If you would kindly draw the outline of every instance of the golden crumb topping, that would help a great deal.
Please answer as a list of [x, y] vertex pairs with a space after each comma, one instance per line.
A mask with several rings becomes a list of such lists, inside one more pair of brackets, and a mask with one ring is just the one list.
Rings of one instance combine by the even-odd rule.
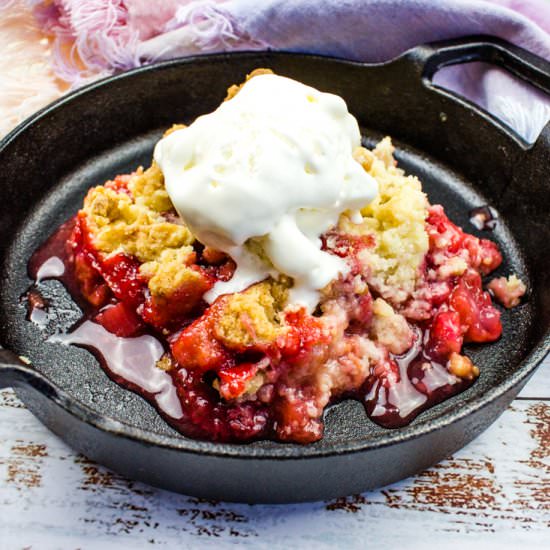
[[134, 257], [143, 263], [140, 269], [141, 274], [148, 280], [151, 293], [155, 295], [165, 295], [178, 288], [183, 281], [198, 277], [197, 273], [186, 266], [194, 259], [193, 249], [191, 245], [195, 239], [185, 224], [175, 214], [164, 185], [163, 176], [154, 163], [148, 170], [139, 169], [130, 179], [128, 186], [129, 194], [124, 190], [116, 190], [107, 186], [99, 186], [91, 189], [86, 196], [82, 210], [95, 247], [104, 254], [124, 253]]
[[156, 363], [156, 367], [167, 372], [168, 372], [175, 368], [175, 363], [173, 359], [169, 354], [166, 353], [162, 355], [162, 356]]
[[393, 308], [385, 301], [378, 297], [373, 303], [373, 319], [371, 329], [371, 335], [375, 341], [385, 346], [391, 353], [402, 354], [411, 347], [414, 339], [413, 331], [403, 316], [395, 312]]
[[286, 299], [287, 289], [286, 285], [272, 280], [268, 280], [254, 285], [240, 293], [233, 294], [223, 298], [224, 302], [222, 313], [214, 329], [216, 338], [229, 348], [240, 348], [254, 344], [272, 342], [284, 331], [279, 321], [278, 313], [282, 308]]
[[447, 366], [450, 373], [459, 378], [469, 380], [473, 380], [479, 376], [479, 368], [473, 364], [471, 360], [466, 356], [453, 352], [450, 356]]
[[165, 137], [178, 130], [186, 128], [186, 125], [184, 124], [173, 124], [170, 128], [163, 133], [163, 137]]
[[370, 273], [369, 282], [383, 296], [390, 292], [393, 302], [405, 301], [414, 290], [419, 273], [419, 269], [428, 250], [429, 242], [425, 227], [428, 204], [426, 196], [422, 191], [420, 182], [415, 176], [406, 176], [403, 171], [397, 167], [393, 155], [394, 149], [390, 139], [386, 136], [372, 152], [360, 146], [354, 153], [354, 157], [379, 183], [379, 195], [366, 207], [361, 212], [364, 218], [361, 224], [353, 224], [346, 215], [340, 217], [339, 228], [346, 233], [358, 235], [372, 235], [376, 241], [374, 247], [364, 249], [360, 255], [360, 260]]
[[144, 263], [140, 267], [140, 273], [144, 279], [148, 280], [148, 286], [152, 295], [157, 297], [168, 296], [176, 289], [181, 287], [185, 284], [201, 279], [203, 275], [187, 266], [195, 259], [195, 254], [192, 246], [183, 246], [176, 249], [167, 249], [162, 251], [158, 259]]
[[186, 246], [193, 242], [194, 238], [185, 225], [168, 221], [163, 215], [147, 206], [144, 201], [136, 202], [126, 192], [117, 191], [103, 186], [99, 186], [91, 189], [85, 199], [83, 211], [86, 216], [88, 226], [93, 236], [93, 244], [100, 252], [111, 253], [122, 252], [135, 257], [142, 262], [156, 260], [165, 249]]
[[157, 164], [153, 162], [152, 166], [145, 171], [141, 168], [135, 173], [128, 184], [128, 188], [134, 198], [135, 204], [140, 205], [159, 213], [172, 210], [173, 206], [170, 199], [164, 184], [164, 179], [161, 171]]

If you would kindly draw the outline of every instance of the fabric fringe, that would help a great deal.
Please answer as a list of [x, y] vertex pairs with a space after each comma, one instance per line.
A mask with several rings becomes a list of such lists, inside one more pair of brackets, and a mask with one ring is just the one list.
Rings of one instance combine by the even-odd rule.
[[52, 36], [52, 65], [57, 76], [75, 88], [99, 77], [111, 74], [118, 70], [128, 69], [137, 66], [136, 52], [139, 34], [128, 25], [128, 12], [122, 0], [65, 0], [57, 2], [45, 3], [31, 0], [34, 4], [34, 14], [43, 29]]
[[167, 23], [166, 30], [171, 30], [183, 26], [188, 26], [189, 30], [194, 36], [194, 45], [204, 51], [211, 51], [217, 49], [226, 50], [241, 39], [237, 29], [236, 23], [222, 6], [213, 1], [197, 0], [178, 8], [173, 19]]
[[50, 64], [51, 56], [51, 48], [48, 40], [40, 30], [28, 8], [21, 0], [0, 0], [0, 50], [2, 54], [0, 61], [0, 138], [7, 133], [20, 122], [36, 111], [62, 95], [66, 86], [56, 78]]
[[529, 101], [528, 105], [523, 104], [515, 98], [505, 95], [497, 95], [491, 103], [490, 110], [495, 116], [511, 128], [529, 143], [534, 143], [538, 137], [543, 128], [550, 119], [550, 107], [541, 101]]
[[164, 32], [144, 42], [138, 46], [138, 57], [142, 63], [146, 63], [194, 54], [230, 51], [267, 49], [269, 45], [264, 41], [253, 39], [242, 29], [234, 16], [224, 6], [224, 2], [220, 3], [213, 0], [195, 0], [185, 5], [179, 7], [173, 18], [166, 23]]

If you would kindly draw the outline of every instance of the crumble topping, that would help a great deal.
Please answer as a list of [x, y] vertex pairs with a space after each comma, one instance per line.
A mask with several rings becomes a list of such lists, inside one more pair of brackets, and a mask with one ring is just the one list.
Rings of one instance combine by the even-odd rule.
[[[168, 222], [161, 212], [152, 208], [151, 204], [166, 206], [165, 199], [161, 198], [156, 187], [149, 184], [139, 186], [142, 193], [148, 191], [149, 193], [135, 196], [104, 186], [99, 186], [91, 189], [85, 199], [83, 210], [95, 246], [99, 251], [109, 254], [122, 252], [135, 257], [141, 262], [157, 260], [166, 249], [175, 249], [192, 244], [194, 237], [184, 224]], [[162, 182], [161, 176], [156, 175], [157, 182]], [[139, 173], [136, 177], [141, 180], [143, 175]], [[156, 167], [152, 169], [153, 173], [157, 171]], [[149, 183], [154, 179], [149, 177]]]
[[193, 246], [185, 245], [179, 248], [166, 249], [161, 252], [156, 260], [149, 261], [141, 265], [139, 269], [140, 274], [144, 279], [148, 281], [148, 287], [152, 295], [157, 296], [168, 296], [174, 293], [174, 291], [184, 285], [193, 281], [197, 281], [201, 276], [199, 272], [188, 267], [196, 257]]
[[[173, 206], [164, 185], [164, 179], [161, 171], [154, 161], [150, 168], [144, 171], [142, 168], [138, 169], [135, 174], [133, 174], [128, 183], [128, 189], [134, 199], [135, 204], [159, 213], [173, 211]], [[180, 128], [180, 126], [175, 125], [164, 134], [166, 135]]]
[[450, 355], [448, 367], [450, 373], [460, 378], [470, 380], [476, 379], [479, 374], [479, 370], [477, 366], [473, 365], [472, 361], [468, 357], [455, 352]]
[[407, 351], [411, 346], [414, 340], [414, 332], [404, 316], [399, 314], [385, 301], [381, 298], [377, 298], [373, 303], [373, 318], [371, 332], [374, 340], [387, 348], [390, 352], [398, 355]]
[[507, 278], [503, 277], [495, 278], [488, 283], [488, 288], [502, 305], [507, 308], [511, 308], [517, 306], [520, 302], [526, 291], [526, 286], [514, 273]]
[[284, 332], [281, 324], [279, 314], [287, 296], [287, 287], [272, 280], [269, 280], [252, 286], [243, 292], [229, 295], [221, 298], [223, 304], [221, 314], [214, 328], [215, 335], [226, 347], [241, 349], [248, 346], [271, 343]]
[[341, 217], [339, 228], [346, 233], [354, 235], [369, 235], [374, 237], [374, 248], [364, 248], [358, 256], [370, 286], [394, 304], [404, 303], [412, 294], [420, 274], [420, 268], [428, 251], [429, 241], [425, 226], [425, 221], [427, 217], [428, 203], [425, 195], [422, 191], [420, 182], [415, 176], [406, 176], [403, 171], [397, 167], [393, 155], [394, 148], [389, 137], [385, 137], [372, 152], [362, 147], [355, 151], [355, 157], [363, 166], [379, 183], [379, 195], [365, 208], [360, 211], [364, 218], [361, 224], [353, 224], [346, 215]]

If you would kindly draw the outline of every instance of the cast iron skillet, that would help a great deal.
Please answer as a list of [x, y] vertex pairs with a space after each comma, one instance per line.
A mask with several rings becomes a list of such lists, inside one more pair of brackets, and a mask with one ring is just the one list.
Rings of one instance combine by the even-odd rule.
[[[404, 478], [439, 461], [472, 440], [500, 414], [520, 390], [550, 348], [550, 286], [547, 261], [550, 254], [550, 195], [546, 176], [550, 162], [550, 125], [530, 148], [515, 133], [483, 111], [430, 83], [439, 67], [478, 59], [500, 65], [544, 91], [550, 91], [550, 64], [504, 42], [488, 37], [469, 38], [419, 47], [386, 64], [368, 65], [314, 56], [268, 52], [205, 56], [153, 65], [95, 83], [56, 102], [18, 127], [0, 145], [2, 200], [0, 206], [2, 281], [0, 292], [1, 323], [0, 386], [12, 386], [31, 411], [56, 434], [89, 457], [125, 475], [164, 488], [202, 497], [251, 502], [282, 502], [324, 499], [358, 492]], [[29, 256], [54, 229], [76, 211], [87, 189], [111, 176], [149, 162], [154, 142], [173, 121], [189, 122], [198, 115], [215, 109], [229, 84], [241, 82], [247, 73], [258, 67], [265, 67], [344, 97], [370, 143], [386, 133], [394, 137], [401, 166], [419, 175], [433, 202], [443, 202], [451, 218], [476, 234], [467, 217], [470, 208], [489, 203], [502, 215], [496, 230], [489, 236], [497, 241], [506, 258], [500, 273], [516, 272], [529, 283], [529, 295], [521, 307], [503, 313], [504, 335], [499, 342], [466, 350], [481, 367], [481, 377], [469, 390], [425, 412], [406, 428], [388, 431], [369, 422], [360, 404], [352, 401], [333, 406], [326, 414], [326, 434], [323, 440], [308, 446], [267, 442], [238, 445], [189, 440], [172, 430], [146, 401], [109, 380], [88, 350], [45, 342], [45, 336], [78, 320], [79, 312], [57, 281], [44, 282], [43, 292], [55, 301], [55, 313], [44, 331], [25, 319], [25, 307], [20, 299], [30, 284], [26, 269]], [[29, 357], [31, 365], [23, 364], [17, 356]]]

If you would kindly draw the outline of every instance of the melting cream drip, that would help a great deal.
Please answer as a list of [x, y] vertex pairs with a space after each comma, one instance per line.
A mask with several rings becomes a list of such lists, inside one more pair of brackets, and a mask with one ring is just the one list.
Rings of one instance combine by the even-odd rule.
[[[249, 80], [234, 98], [224, 103], [213, 113], [199, 117], [194, 123], [163, 138], [156, 146], [154, 156], [164, 175], [167, 190], [177, 211], [202, 243], [225, 252], [235, 260], [238, 268], [230, 281], [217, 283], [205, 297], [211, 304], [219, 295], [240, 291], [270, 275], [284, 274], [293, 278], [294, 284], [290, 294], [290, 303], [302, 304], [311, 312], [319, 302], [319, 290], [349, 269], [344, 260], [321, 249], [320, 236], [337, 223], [340, 214], [347, 210], [355, 211], [354, 220], [362, 220], [358, 210], [368, 204], [378, 193], [377, 183], [352, 157], [353, 150], [360, 145], [360, 133], [356, 119], [348, 112], [345, 102], [338, 96], [321, 92], [290, 79], [274, 75], [260, 75]], [[253, 254], [245, 244], [250, 238], [259, 238], [267, 261]]]

